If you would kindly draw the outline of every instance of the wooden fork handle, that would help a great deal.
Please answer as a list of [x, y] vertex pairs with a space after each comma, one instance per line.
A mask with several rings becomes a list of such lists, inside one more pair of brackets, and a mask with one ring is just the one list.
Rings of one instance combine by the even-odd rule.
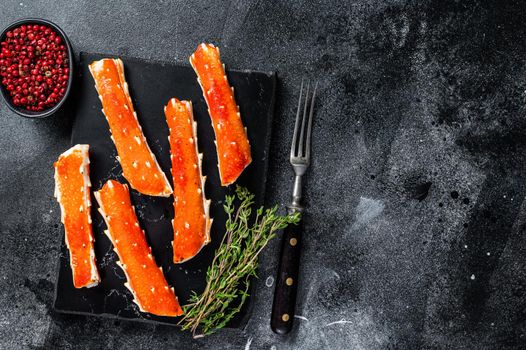
[[285, 228], [283, 233], [281, 253], [279, 267], [274, 296], [271, 320], [271, 327], [274, 332], [278, 334], [288, 334], [292, 328], [293, 324], [298, 283], [299, 267], [301, 247], [301, 240], [303, 229], [303, 219], [296, 225], [290, 225]]

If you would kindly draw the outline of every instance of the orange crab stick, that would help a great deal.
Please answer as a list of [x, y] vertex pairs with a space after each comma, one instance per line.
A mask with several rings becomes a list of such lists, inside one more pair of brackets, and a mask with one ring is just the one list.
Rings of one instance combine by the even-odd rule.
[[172, 222], [174, 233], [173, 247], [174, 257], [174, 263], [180, 263], [190, 259], [198, 253], [210, 240], [210, 229], [212, 222], [209, 216], [210, 201], [206, 199], [204, 192], [204, 185], [206, 178], [202, 176], [201, 171], [202, 154], [198, 154], [197, 135], [197, 123], [194, 121], [191, 102], [187, 101], [182, 101], [172, 98], [165, 107], [165, 114], [170, 133], [169, 138], [171, 157], [174, 194], [174, 208], [175, 216]]
[[99, 191], [95, 192], [95, 197], [99, 205], [99, 210], [107, 225], [106, 235], [109, 237], [120, 260], [118, 263], [125, 273], [127, 280], [126, 286], [133, 294], [135, 303], [139, 306], [141, 311], [161, 316], [179, 316], [183, 313], [173, 289], [167, 283], [161, 269], [157, 265], [151, 253], [151, 249], [146, 242], [144, 231], [140, 227], [135, 212], [130, 200], [128, 186], [110, 179]]
[[101, 281], [96, 265], [93, 243], [93, 236], [91, 223], [90, 208], [91, 204], [90, 199], [89, 160], [89, 145], [76, 145], [59, 156], [58, 160], [54, 163], [55, 171], [55, 195], [60, 205], [62, 222], [65, 228], [65, 239], [69, 252], [74, 286], [78, 288], [95, 286]]
[[105, 115], [111, 130], [113, 140], [117, 150], [119, 160], [125, 177], [133, 188], [139, 192], [147, 195], [168, 197], [172, 192], [169, 182], [150, 149], [140, 126], [132, 104], [124, 74], [124, 67], [121, 59], [103, 59], [90, 64], [89, 69], [95, 81], [95, 86], [102, 104], [102, 110]]
[[251, 162], [251, 153], [246, 131], [242, 123], [238, 107], [234, 98], [233, 91], [229, 84], [220, 57], [219, 50], [213, 44], [199, 44], [197, 50], [190, 56], [190, 62], [196, 73], [207, 103], [216, 138], [216, 144], [219, 172], [222, 185], [226, 186], [234, 183], [243, 171]]

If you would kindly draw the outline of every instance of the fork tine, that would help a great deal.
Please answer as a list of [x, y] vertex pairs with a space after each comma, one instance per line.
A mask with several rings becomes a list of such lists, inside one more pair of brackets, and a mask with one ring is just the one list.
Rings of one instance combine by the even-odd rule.
[[305, 142], [304, 136], [306, 121], [308, 106], [309, 99], [310, 81], [308, 81], [306, 90], [303, 115], [301, 123], [300, 139], [299, 139], [297, 155], [299, 157], [303, 157], [305, 154], [304, 142]]
[[316, 92], [318, 84], [317, 81], [314, 86], [314, 89], [312, 95], [310, 106], [309, 121], [308, 119], [307, 131], [305, 147], [306, 147], [305, 156], [306, 160], [310, 158], [311, 140], [311, 136], [312, 122], [314, 110]]
[[296, 156], [297, 138], [299, 130], [299, 127], [300, 123], [299, 123], [301, 108], [302, 96], [303, 92], [304, 82], [303, 77], [302, 79], [300, 91], [298, 105], [294, 131], [293, 136], [291, 149], [290, 156], [291, 159]]

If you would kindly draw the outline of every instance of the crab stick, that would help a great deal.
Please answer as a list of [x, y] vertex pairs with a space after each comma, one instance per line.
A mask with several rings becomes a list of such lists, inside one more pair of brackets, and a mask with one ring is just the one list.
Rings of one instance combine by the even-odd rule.
[[197, 75], [199, 83], [202, 89], [208, 108], [216, 138], [216, 146], [219, 172], [222, 186], [226, 186], [234, 183], [243, 171], [251, 162], [251, 153], [246, 131], [241, 120], [239, 109], [234, 98], [233, 90], [228, 82], [223, 65], [220, 60], [219, 50], [213, 44], [199, 44], [197, 50], [190, 56], [190, 62]]
[[209, 216], [210, 200], [205, 199], [204, 186], [206, 179], [201, 172], [202, 154], [198, 153], [197, 132], [197, 124], [194, 120], [191, 101], [182, 101], [172, 98], [164, 108], [166, 118], [169, 129], [169, 139], [171, 156], [174, 197], [174, 210], [175, 214], [172, 223], [174, 234], [173, 245], [174, 263], [180, 263], [190, 259], [198, 253], [210, 240], [210, 229], [212, 222]]
[[134, 301], [141, 311], [161, 316], [179, 316], [183, 313], [173, 289], [169, 287], [161, 268], [157, 266], [150, 248], [147, 243], [144, 232], [140, 227], [134, 208], [131, 203], [128, 186], [109, 179], [99, 191], [95, 192], [95, 197], [99, 205], [99, 211], [104, 219], [107, 227], [105, 234], [109, 237], [120, 260], [118, 264], [124, 272], [127, 279], [126, 286], [134, 296]]
[[90, 198], [89, 157], [89, 145], [76, 145], [59, 156], [58, 160], [54, 163], [55, 173], [55, 194], [61, 209], [61, 220], [65, 228], [65, 241], [69, 251], [70, 265], [72, 270], [73, 284], [77, 288], [96, 286], [101, 280], [97, 269], [93, 244], [92, 222], [90, 212], [91, 203]]
[[107, 119], [124, 176], [133, 188], [139, 192], [147, 195], [168, 197], [172, 192], [169, 182], [148, 145], [140, 125], [129, 94], [128, 86], [125, 80], [123, 62], [119, 59], [103, 59], [90, 64], [89, 68], [95, 82], [95, 86], [102, 104], [102, 110]]

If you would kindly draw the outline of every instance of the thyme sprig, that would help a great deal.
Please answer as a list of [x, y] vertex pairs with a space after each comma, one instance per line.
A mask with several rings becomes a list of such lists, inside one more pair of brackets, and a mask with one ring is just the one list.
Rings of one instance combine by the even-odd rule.
[[252, 222], [252, 207], [254, 203], [254, 196], [245, 188], [237, 186], [235, 195], [226, 196], [225, 200], [224, 209], [228, 217], [226, 224], [226, 232], [211, 265], [207, 271], [207, 286], [201, 295], [193, 293], [188, 304], [183, 307], [185, 313], [180, 322], [184, 330], [191, 330], [194, 337], [200, 337], [211, 333], [226, 326], [231, 319], [240, 311], [249, 294], [250, 278], [256, 275], [259, 254], [272, 238], [276, 236], [276, 231], [283, 229], [290, 224], [297, 224], [300, 219], [300, 213], [289, 215], [278, 215], [278, 206], [268, 209], [261, 207], [256, 210], [255, 217]]

